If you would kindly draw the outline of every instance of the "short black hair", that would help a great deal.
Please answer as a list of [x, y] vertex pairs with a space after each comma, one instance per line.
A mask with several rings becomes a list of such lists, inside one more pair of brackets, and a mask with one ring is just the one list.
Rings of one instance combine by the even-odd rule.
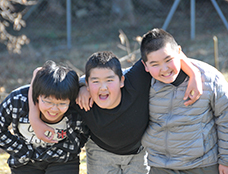
[[72, 105], [72, 103], [74, 103], [79, 91], [79, 82], [77, 73], [71, 69], [67, 66], [63, 65], [57, 65], [54, 61], [48, 60], [37, 73], [33, 82], [32, 87], [33, 87], [32, 94], [32, 98], [35, 105], [38, 101], [38, 97], [41, 95], [45, 95], [43, 96], [47, 97], [51, 96], [56, 98], [57, 99], [64, 99], [62, 100], [69, 99]]
[[149, 31], [145, 34], [143, 36], [140, 49], [141, 53], [141, 57], [144, 62], [148, 61], [147, 60], [147, 55], [152, 52], [156, 51], [162, 48], [168, 43], [170, 44], [172, 49], [177, 49], [178, 45], [176, 41], [175, 40], [172, 35], [165, 31], [165, 30], [157, 28], [152, 29], [154, 30]]
[[105, 51], [101, 52], [97, 52], [93, 54], [89, 57], [89, 59], [86, 64], [85, 69], [85, 74], [87, 83], [88, 81], [89, 76], [90, 78], [90, 73], [92, 69], [97, 68], [108, 68], [112, 70], [119, 78], [121, 81], [122, 74], [123, 76], [122, 72], [121, 65], [117, 56], [113, 53], [109, 51]]

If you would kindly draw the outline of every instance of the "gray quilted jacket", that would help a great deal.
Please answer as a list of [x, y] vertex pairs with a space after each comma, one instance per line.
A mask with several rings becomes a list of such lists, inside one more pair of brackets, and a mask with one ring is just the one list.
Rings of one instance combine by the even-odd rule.
[[203, 95], [193, 105], [185, 107], [183, 98], [188, 84], [188, 76], [183, 83], [176, 87], [171, 84], [165, 84], [152, 78], [150, 93], [150, 122], [142, 140], [142, 144], [147, 148], [148, 154], [148, 161], [150, 166], [172, 169], [177, 170], [183, 170], [208, 166], [218, 163], [228, 166], [228, 84], [221, 73], [219, 72], [213, 67], [203, 62], [195, 60], [191, 61], [199, 68], [202, 75], [203, 87]]

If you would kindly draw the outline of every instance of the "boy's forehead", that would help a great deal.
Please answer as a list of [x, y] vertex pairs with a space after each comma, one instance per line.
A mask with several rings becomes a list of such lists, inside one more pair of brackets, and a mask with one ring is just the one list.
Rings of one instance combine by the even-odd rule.
[[172, 46], [170, 43], [166, 43], [164, 46], [157, 50], [162, 50], [165, 51], [163, 50], [172, 52], [176, 51]]
[[95, 68], [90, 71], [90, 77], [88, 78], [109, 78], [117, 76], [113, 70], [109, 68]]
[[168, 55], [169, 57], [177, 53], [177, 50], [172, 47], [171, 44], [168, 43], [159, 49], [155, 51], [153, 51], [149, 53], [148, 53], [149, 58], [150, 57], [149, 55], [154, 55], [153, 58], [158, 58], [158, 55], [160, 58], [160, 56], [164, 58], [166, 58]]
[[64, 99], [63, 98], [59, 98], [53, 95], [47, 95], [49, 96], [43, 95], [42, 94], [38, 96], [41, 97], [43, 99], [53, 100], [62, 101], [69, 101], [69, 99], [68, 98]]

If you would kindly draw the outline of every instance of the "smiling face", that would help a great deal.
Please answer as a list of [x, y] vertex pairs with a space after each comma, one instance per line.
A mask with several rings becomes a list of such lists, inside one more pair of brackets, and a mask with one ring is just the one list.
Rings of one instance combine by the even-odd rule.
[[45, 98], [43, 95], [38, 97], [38, 105], [40, 110], [42, 114], [41, 115], [42, 120], [47, 122], [50, 123], [56, 123], [61, 120], [64, 114], [68, 109], [69, 107], [70, 101], [69, 99], [63, 100], [58, 100], [54, 97], [52, 97], [50, 96]]
[[177, 77], [179, 73], [181, 68], [180, 59], [181, 48], [179, 47], [178, 46], [178, 50], [174, 50], [170, 45], [171, 44], [166, 44], [164, 47], [156, 51], [150, 52], [147, 56], [147, 60], [145, 64], [144, 62], [145, 70], [148, 72], [156, 79], [164, 83], [170, 83], [174, 82]]
[[91, 95], [95, 103], [100, 107], [104, 109], [111, 109], [117, 107], [121, 100], [121, 89], [124, 85], [124, 76], [121, 77], [121, 81], [120, 79], [114, 72], [114, 71], [108, 68], [95, 68], [90, 71], [90, 74], [88, 79], [87, 88]]

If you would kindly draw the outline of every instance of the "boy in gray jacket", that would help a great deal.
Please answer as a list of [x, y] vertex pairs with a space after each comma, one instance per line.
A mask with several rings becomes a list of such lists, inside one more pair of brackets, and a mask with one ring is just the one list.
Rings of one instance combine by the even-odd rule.
[[142, 139], [142, 143], [146, 148], [148, 152], [148, 162], [151, 167], [150, 174], [197, 174], [201, 173], [214, 174], [218, 173], [223, 174], [228, 174], [228, 133], [228, 83], [220, 72], [213, 67], [201, 61], [192, 60], [192, 63], [201, 71], [203, 86], [203, 93], [199, 100], [190, 106], [185, 106], [182, 99], [188, 83], [189, 77], [181, 70], [180, 61], [182, 57], [181, 48], [170, 34], [161, 29], [153, 29], [144, 35], [141, 45], [141, 51], [142, 61], [146, 70], [154, 77], [151, 82], [150, 97], [149, 101], [150, 117], [149, 125]]

